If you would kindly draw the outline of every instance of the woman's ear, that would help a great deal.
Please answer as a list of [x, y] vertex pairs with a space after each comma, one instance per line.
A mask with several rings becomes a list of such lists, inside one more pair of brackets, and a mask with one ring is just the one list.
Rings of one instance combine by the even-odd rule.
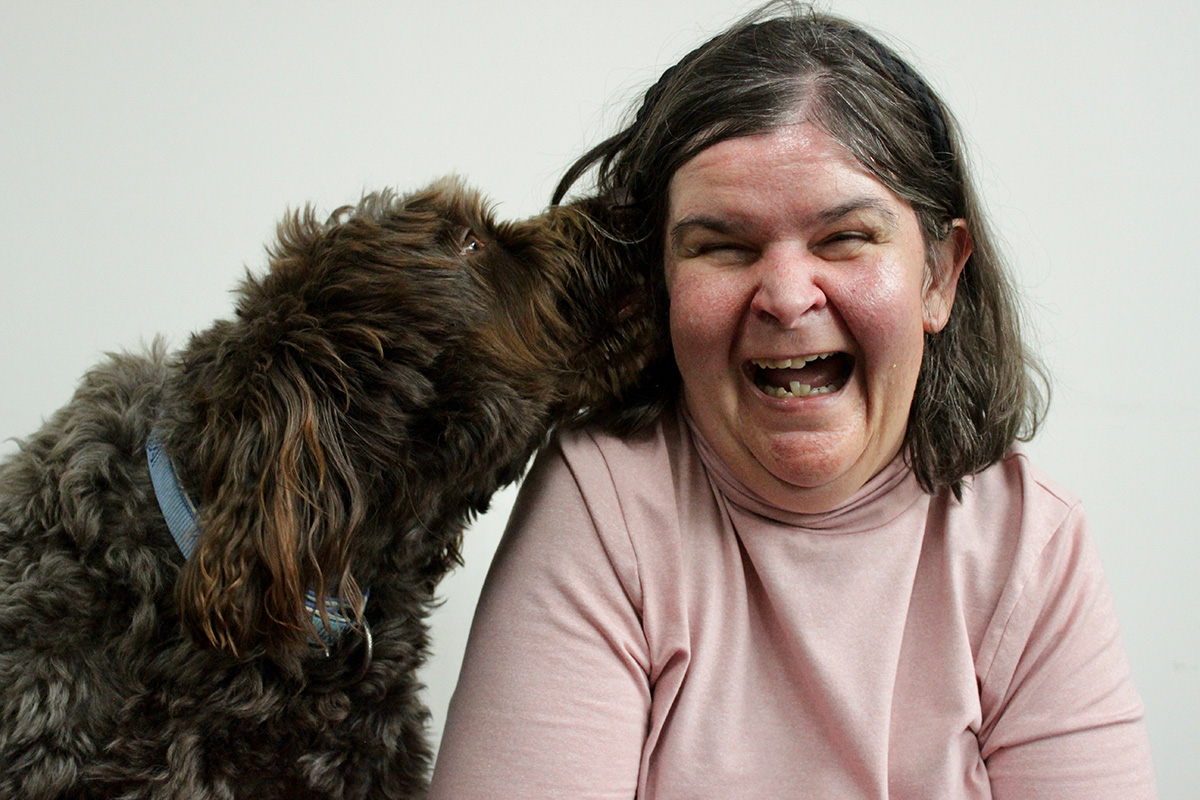
[[931, 265], [930, 272], [924, 292], [923, 303], [923, 325], [926, 333], [937, 333], [947, 324], [954, 301], [958, 279], [973, 250], [973, 241], [965, 220], [958, 218], [953, 220], [948, 235], [935, 245], [935, 263]]

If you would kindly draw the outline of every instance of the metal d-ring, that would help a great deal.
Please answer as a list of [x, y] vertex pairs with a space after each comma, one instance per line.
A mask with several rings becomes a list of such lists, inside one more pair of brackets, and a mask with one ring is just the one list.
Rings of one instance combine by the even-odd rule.
[[[338, 641], [332, 645], [322, 645], [319, 652], [324, 653], [311, 663], [306, 671], [308, 690], [320, 694], [353, 686], [365, 678], [373, 662], [373, 634], [365, 619], [360, 619], [352, 626], [346, 629]], [[351, 660], [359, 660], [357, 666], [351, 666]], [[356, 637], [360, 642], [353, 641]]]
[[370, 627], [365, 618], [361, 618], [355, 628], [356, 631], [361, 630], [360, 634], [363, 641], [363, 646], [362, 663], [352, 682], [356, 684], [365, 678], [371, 666], [373, 659], [373, 636]]

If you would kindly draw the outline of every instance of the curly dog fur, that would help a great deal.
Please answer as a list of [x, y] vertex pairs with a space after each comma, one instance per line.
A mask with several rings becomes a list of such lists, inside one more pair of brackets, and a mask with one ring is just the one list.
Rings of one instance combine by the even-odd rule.
[[[499, 487], [516, 479], [551, 427], [605, 411], [631, 386], [659, 343], [647, 284], [583, 207], [564, 205], [523, 223], [496, 223], [477, 195], [450, 179], [408, 196], [379, 192], [321, 222], [308, 210], [284, 219], [267, 274], [244, 280], [234, 317], [193, 336], [182, 352], [115, 356], [85, 376], [74, 398], [0, 468], [0, 798], [409, 798], [423, 795], [430, 757], [416, 671], [427, 649], [426, 617], [438, 581], [457, 560], [462, 528]], [[199, 507], [200, 542], [186, 563], [164, 522], [153, 491], [144, 448], [153, 428], [164, 443], [185, 490]], [[326, 653], [303, 603], [308, 590], [343, 599], [355, 622], [354, 629]]]

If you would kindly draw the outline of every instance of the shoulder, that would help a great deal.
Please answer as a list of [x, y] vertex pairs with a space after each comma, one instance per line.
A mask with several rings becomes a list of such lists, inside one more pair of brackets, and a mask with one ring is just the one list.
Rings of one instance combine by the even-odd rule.
[[937, 567], [957, 588], [981, 678], [990, 672], [993, 660], [1006, 649], [1022, 647], [1033, 621], [1055, 603], [1055, 591], [1076, 568], [1094, 575], [1099, 565], [1087, 531], [1086, 515], [1078, 498], [1032, 464], [1028, 455], [1017, 449], [965, 482], [961, 501], [944, 491], [932, 498], [927, 526], [928, 546], [942, 556]]
[[558, 450], [565, 462], [593, 473], [603, 464], [606, 468], [603, 472], [612, 477], [625, 475], [630, 470], [641, 473], [669, 468], [671, 453], [681, 442], [673, 432], [675, 427], [673, 415], [667, 415], [656, 423], [638, 433], [621, 436], [595, 427], [578, 428], [559, 431], [552, 441], [551, 451]]
[[1082, 522], [1084, 515], [1080, 499], [1037, 467], [1022, 449], [1014, 448], [997, 462], [965, 481], [961, 500], [956, 500], [943, 491], [934, 505], [943, 507], [949, 527], [966, 537], [982, 537], [992, 540], [1017, 538], [1024, 549], [1040, 550], [1065, 526], [1071, 526], [1073, 519]]
[[986, 501], [1007, 497], [1019, 499], [1026, 498], [1032, 501], [1043, 502], [1068, 508], [1079, 503], [1078, 497], [1049, 476], [1034, 464], [1028, 453], [1022, 447], [1014, 447], [1007, 452], [1005, 456], [982, 471], [967, 479], [964, 486], [964, 500], [969, 494]]
[[[1076, 755], [1090, 747], [1116, 747], [1104, 769], [1128, 768], [1130, 775], [1141, 775], [1148, 761], [1137, 763], [1145, 754], [1141, 701], [1132, 682], [1103, 568], [1080, 499], [1034, 466], [1025, 453], [1017, 450], [976, 476], [960, 507], [972, 524], [948, 528], [948, 542], [961, 532], [965, 550], [988, 554], [988, 559], [959, 560], [969, 568], [959, 571], [968, 617], [978, 616], [974, 648], [982, 714], [979, 740], [994, 788], [1033, 785], [1038, 770], [1052, 772], [1058, 763], [1039, 755], [1056, 748], [1073, 748]], [[1075, 772], [1097, 781], [1099, 773]], [[1101, 796], [1102, 790], [1089, 791], [1088, 796]], [[1028, 796], [1024, 790], [1014, 790], [1015, 796]]]
[[694, 459], [692, 447], [681, 420], [669, 412], [652, 426], [637, 434], [620, 436], [594, 428], [573, 429], [558, 433], [541, 460], [569, 473], [587, 502], [616, 504], [635, 517], [641, 509], [662, 504], [672, 505], [680, 474]]
[[976, 639], [975, 650], [985, 705], [997, 713], [1031, 652], [1040, 649], [1066, 654], [1072, 647], [1083, 652], [1115, 636], [1115, 615], [1098, 612], [1109, 605], [1102, 567], [1080, 499], [1032, 464], [1026, 453], [1016, 450], [974, 477], [965, 488], [961, 502], [944, 502], [945, 542], [951, 568], [969, 602], [965, 605]]
[[571, 561], [589, 553], [592, 560], [600, 559], [614, 569], [628, 587], [639, 586], [638, 573], [648, 564], [669, 563], [672, 544], [678, 537], [671, 534], [678, 529], [678, 464], [690, 461], [690, 443], [678, 422], [668, 416], [647, 430], [634, 436], [618, 436], [592, 428], [560, 430], [538, 456], [523, 482], [509, 522], [509, 547], [521, 547], [540, 540], [544, 546], [539, 558], [545, 562], [547, 549]]
[[[1078, 497], [1036, 467], [1022, 449], [1016, 449], [965, 483], [961, 501], [943, 492], [931, 504], [932, 523], [943, 528], [948, 552], [953, 554], [958, 567], [988, 579], [981, 584], [995, 590], [1003, 586], [1006, 600], [1015, 602], [1035, 579], [1053, 580], [1053, 574], [1065, 569], [1085, 551], [1092, 560], [1086, 515]], [[1003, 607], [1005, 599], [994, 598]]]

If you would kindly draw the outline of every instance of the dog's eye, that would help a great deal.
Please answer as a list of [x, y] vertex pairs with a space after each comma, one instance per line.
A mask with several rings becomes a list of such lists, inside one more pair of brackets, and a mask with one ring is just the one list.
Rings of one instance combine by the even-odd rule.
[[463, 233], [460, 243], [460, 255], [466, 255], [483, 249], [484, 244], [476, 235], [472, 230], [468, 228]]

